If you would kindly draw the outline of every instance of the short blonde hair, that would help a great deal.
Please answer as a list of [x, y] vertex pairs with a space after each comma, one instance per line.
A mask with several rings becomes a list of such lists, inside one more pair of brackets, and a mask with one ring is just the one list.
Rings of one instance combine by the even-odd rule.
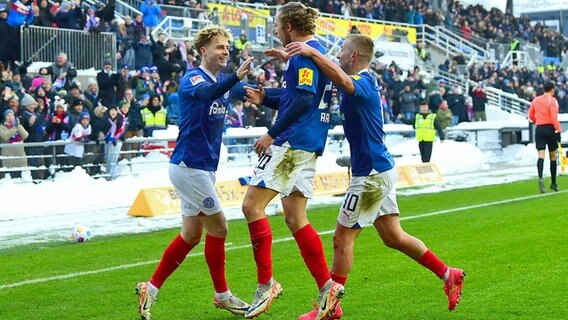
[[348, 44], [352, 51], [358, 51], [359, 55], [361, 59], [368, 63], [370, 62], [374, 55], [374, 44], [372, 39], [368, 36], [360, 34], [352, 34], [347, 36], [345, 40]]
[[232, 36], [231, 31], [224, 27], [216, 25], [208, 25], [203, 28], [195, 34], [194, 43], [195, 49], [197, 50], [199, 55], [201, 55], [200, 48], [207, 46], [212, 40], [214, 37], [221, 36], [225, 38], [230, 42], [234, 40]]

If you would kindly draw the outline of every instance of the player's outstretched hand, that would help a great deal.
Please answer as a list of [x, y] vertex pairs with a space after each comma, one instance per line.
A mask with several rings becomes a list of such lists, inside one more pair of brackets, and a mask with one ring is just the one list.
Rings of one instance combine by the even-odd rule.
[[243, 79], [247, 74], [249, 70], [251, 64], [254, 58], [251, 56], [252, 57], [248, 57], [239, 67], [236, 72], [237, 76], [239, 79]]
[[274, 142], [274, 138], [273, 138], [268, 134], [264, 134], [255, 142], [254, 147], [255, 151], [259, 157], [266, 153], [268, 149], [272, 144]]
[[316, 50], [303, 42], [292, 42], [286, 46], [286, 51], [290, 56], [301, 55], [308, 57], [314, 56], [313, 55], [315, 51]]
[[268, 57], [275, 58], [281, 61], [286, 62], [289, 58], [290, 57], [287, 52], [281, 49], [270, 48], [270, 49], [264, 51], [265, 55]]
[[256, 105], [261, 105], [264, 100], [265, 96], [266, 95], [263, 87], [259, 84], [257, 89], [250, 87], [244, 87], [246, 91], [246, 93], [245, 100], [250, 102]]

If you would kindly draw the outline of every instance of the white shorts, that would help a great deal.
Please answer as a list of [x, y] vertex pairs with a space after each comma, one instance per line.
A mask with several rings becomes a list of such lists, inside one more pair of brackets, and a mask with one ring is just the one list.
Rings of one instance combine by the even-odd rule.
[[211, 171], [207, 171], [170, 164], [169, 167], [169, 176], [171, 181], [179, 195], [181, 200], [181, 211], [183, 216], [198, 216], [199, 214], [212, 215], [222, 211], [221, 203], [218, 198], [215, 188], [215, 172]]
[[272, 145], [264, 155], [260, 158], [249, 183], [251, 185], [271, 189], [278, 192], [283, 196], [287, 196], [296, 191], [301, 192], [305, 198], [310, 198], [313, 196], [313, 187], [312, 185], [315, 174], [316, 163], [317, 157], [315, 153], [302, 150], [293, 149], [286, 145], [282, 146], [276, 146]]
[[399, 210], [396, 198], [396, 190], [397, 172], [395, 167], [393, 169], [380, 173], [368, 176], [360, 176], [352, 177], [342, 206], [339, 210], [338, 221], [344, 227], [356, 229], [362, 228], [373, 223], [379, 216], [394, 214], [399, 214]]

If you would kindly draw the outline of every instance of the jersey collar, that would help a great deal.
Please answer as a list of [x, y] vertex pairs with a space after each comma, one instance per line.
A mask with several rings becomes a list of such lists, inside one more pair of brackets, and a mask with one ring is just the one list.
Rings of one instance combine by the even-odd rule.
[[217, 80], [215, 76], [213, 76], [213, 74], [202, 65], [200, 65], [199, 68], [215, 82], [217, 82]]

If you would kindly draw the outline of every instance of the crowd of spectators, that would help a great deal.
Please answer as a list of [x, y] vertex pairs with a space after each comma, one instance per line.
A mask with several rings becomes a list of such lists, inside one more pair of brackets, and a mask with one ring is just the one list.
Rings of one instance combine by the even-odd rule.
[[[58, 141], [63, 140], [73, 141], [70, 145], [57, 147], [56, 154], [67, 155], [57, 162], [67, 171], [80, 164], [95, 164], [88, 168], [90, 174], [101, 174], [101, 166], [107, 175], [114, 176], [120, 149], [141, 147], [123, 141], [131, 137], [151, 137], [154, 130], [165, 129], [168, 124], [176, 124], [179, 116], [177, 90], [178, 84], [186, 71], [199, 65], [199, 57], [191, 41], [175, 41], [160, 33], [155, 40], [149, 31], [164, 15], [157, 2], [150, 0], [142, 2], [139, 15], [117, 19], [114, 15], [114, 1], [109, 1], [106, 5], [86, 6], [79, 0], [71, 2], [65, 0], [55, 5], [43, 0], [31, 4], [33, 15], [21, 15], [17, 23], [82, 30], [86, 32], [116, 32], [119, 50], [115, 61], [106, 60], [102, 70], [82, 84], [77, 81], [77, 72], [63, 51], [50, 66], [40, 69], [37, 77], [29, 77], [26, 64], [15, 64], [10, 50], [0, 51], [1, 63], [0, 135], [3, 143]], [[549, 65], [544, 69], [531, 70], [515, 66], [501, 68], [494, 63], [475, 64], [465, 71], [469, 79], [477, 83], [468, 93], [457, 87], [451, 87], [442, 81], [424, 81], [418, 67], [403, 72], [394, 62], [388, 65], [373, 62], [369, 67], [381, 86], [385, 123], [399, 122], [398, 115], [413, 120], [421, 102], [427, 101], [431, 110], [437, 114], [444, 128], [466, 121], [484, 121], [486, 98], [484, 87], [492, 86], [530, 100], [541, 90], [544, 81], [551, 80], [558, 84], [558, 98], [562, 112], [568, 112], [567, 81], [563, 71]], [[312, 2], [307, 5], [319, 7], [322, 11], [350, 16], [414, 23], [455, 24], [473, 28], [471, 33], [487, 36], [483, 28], [493, 28], [497, 25], [505, 31], [503, 35], [512, 37], [523, 36], [526, 40], [553, 37], [552, 33], [545, 28], [528, 29], [524, 19], [508, 17], [493, 9], [489, 12], [477, 7], [464, 8], [456, 2], [450, 2], [448, 14], [432, 11], [427, 1], [381, 0]], [[226, 127], [271, 127], [277, 114], [273, 110], [247, 102], [233, 101], [227, 116]], [[256, 85], [261, 84], [267, 87], [281, 87], [285, 63], [259, 59], [243, 81]], [[35, 146], [18, 149], [3, 148], [2, 150], [21, 151], [30, 156], [27, 163], [9, 164], [19, 167], [27, 165], [38, 167], [49, 167], [51, 159], [43, 156], [54, 153], [48, 148]], [[242, 33], [232, 44], [228, 73], [253, 53], [250, 41]], [[9, 39], [15, 28], [9, 23], [13, 7], [0, 13], [0, 34], [5, 31]], [[457, 66], [465, 64], [463, 57], [459, 55], [439, 67], [450, 73], [459, 73]], [[331, 127], [341, 123], [338, 97], [333, 97]], [[200, 4], [193, 0], [184, 2], [168, 1], [164, 3], [201, 9]], [[46, 170], [37, 170], [32, 172], [34, 179], [42, 179], [51, 173]], [[420, 43], [417, 51], [424, 60], [429, 56]], [[19, 0], [15, 3], [20, 9], [30, 4], [29, 0]], [[83, 145], [90, 140], [98, 143]], [[119, 65], [118, 70], [113, 70], [113, 65]], [[278, 0], [268, 4], [281, 4]]]

